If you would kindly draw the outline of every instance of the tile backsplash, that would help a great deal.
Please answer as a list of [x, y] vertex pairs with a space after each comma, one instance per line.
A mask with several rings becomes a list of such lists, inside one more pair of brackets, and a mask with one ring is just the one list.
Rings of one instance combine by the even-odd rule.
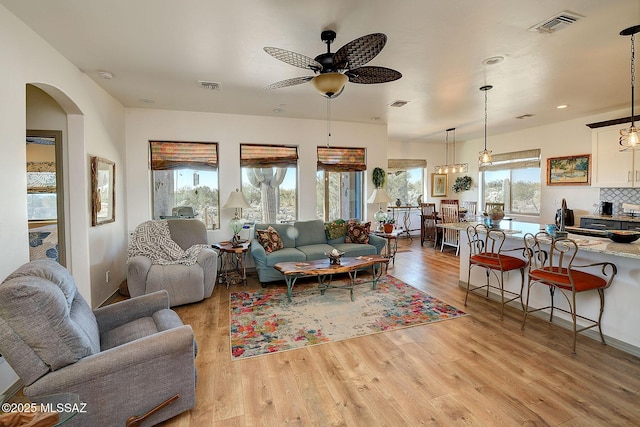
[[623, 215], [622, 203], [640, 204], [640, 188], [600, 188], [600, 202], [613, 202], [613, 215]]

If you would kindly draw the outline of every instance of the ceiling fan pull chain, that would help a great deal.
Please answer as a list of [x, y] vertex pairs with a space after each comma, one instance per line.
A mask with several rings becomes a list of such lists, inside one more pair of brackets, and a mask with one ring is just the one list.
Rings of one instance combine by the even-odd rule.
[[327, 98], [327, 147], [331, 146], [330, 145], [331, 131], [330, 125], [331, 121], [330, 111], [331, 113], [330, 102], [330, 98]]

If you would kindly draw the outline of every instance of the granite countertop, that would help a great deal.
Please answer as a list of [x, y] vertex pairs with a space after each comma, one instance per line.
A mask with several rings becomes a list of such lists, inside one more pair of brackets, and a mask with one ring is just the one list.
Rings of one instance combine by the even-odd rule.
[[584, 215], [580, 217], [582, 218], [597, 219], [602, 220], [615, 221], [638, 222], [640, 222], [640, 216], [635, 216], [635, 217], [628, 215], [616, 215], [612, 216], [598, 215]]
[[[628, 258], [640, 259], [640, 240], [630, 243], [616, 243], [607, 238], [597, 237], [590, 237], [569, 233], [568, 237], [577, 242], [581, 251], [601, 253]], [[505, 232], [507, 238], [522, 240], [526, 233], [536, 234], [538, 232], [544, 230], [544, 225], [533, 223], [528, 223], [513, 221], [503, 221], [501, 230]], [[465, 232], [468, 226], [479, 224], [476, 222], [459, 222], [453, 223], [437, 224], [437, 227], [443, 228], [454, 229]]]

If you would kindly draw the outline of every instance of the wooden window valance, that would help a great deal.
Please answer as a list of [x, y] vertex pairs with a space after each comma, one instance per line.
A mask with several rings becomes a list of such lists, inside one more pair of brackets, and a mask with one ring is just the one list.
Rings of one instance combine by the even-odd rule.
[[365, 148], [326, 147], [317, 147], [317, 169], [332, 172], [357, 172], [366, 170], [365, 153]]
[[273, 145], [247, 144], [240, 144], [240, 163], [241, 167], [293, 167], [297, 166], [298, 156], [298, 151], [296, 146]]
[[406, 171], [410, 169], [425, 168], [427, 167], [427, 161], [423, 159], [388, 159], [388, 170], [393, 172], [398, 171]]
[[158, 170], [188, 169], [205, 170], [216, 170], [218, 167], [218, 143], [194, 142], [156, 141], [150, 141], [151, 163], [151, 170]]

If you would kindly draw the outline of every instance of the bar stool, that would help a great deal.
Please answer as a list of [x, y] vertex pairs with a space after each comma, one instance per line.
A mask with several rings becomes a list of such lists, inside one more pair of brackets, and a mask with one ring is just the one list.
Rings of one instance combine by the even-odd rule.
[[[570, 239], [553, 239], [547, 232], [540, 232], [534, 235], [530, 233], [525, 234], [524, 239], [525, 245], [529, 259], [529, 274], [522, 329], [524, 329], [528, 314], [538, 311], [550, 309], [549, 323], [553, 323], [553, 314], [555, 309], [571, 315], [573, 326], [573, 354], [576, 353], [577, 333], [597, 326], [602, 343], [606, 345], [601, 326], [601, 321], [604, 310], [604, 290], [610, 287], [618, 269], [615, 264], [608, 262], [602, 262], [583, 265], [573, 265], [574, 261], [579, 249], [577, 243]], [[591, 319], [577, 313], [576, 295], [587, 291], [597, 291], [600, 299], [599, 315], [597, 320]], [[533, 309], [529, 308], [530, 289], [536, 284], [546, 285], [549, 289], [552, 304], [545, 307]], [[557, 288], [568, 304], [568, 309], [556, 307], [554, 303], [554, 295]], [[577, 318], [587, 321], [590, 325], [578, 328]], [[597, 267], [598, 274], [586, 272], [579, 269]], [[541, 247], [541, 243], [550, 244], [549, 254]]]
[[[502, 249], [506, 237], [505, 233], [498, 229], [490, 229], [483, 224], [477, 224], [466, 228], [470, 250], [467, 289], [464, 303], [466, 307], [469, 293], [481, 289], [486, 289], [485, 297], [489, 298], [489, 288], [499, 289], [501, 297], [501, 314], [499, 318], [503, 319], [505, 304], [519, 299], [523, 309], [522, 292], [524, 285], [524, 272], [527, 264], [526, 260], [510, 255], [506, 255], [505, 252], [525, 251], [523, 247], [508, 249]], [[519, 293], [504, 289], [504, 272], [520, 270], [521, 278], [521, 285]], [[478, 286], [471, 287], [470, 282], [471, 270], [475, 267], [485, 268], [486, 284]], [[492, 283], [490, 279], [491, 273], [497, 279], [497, 285]], [[505, 300], [505, 293], [512, 297]]]

